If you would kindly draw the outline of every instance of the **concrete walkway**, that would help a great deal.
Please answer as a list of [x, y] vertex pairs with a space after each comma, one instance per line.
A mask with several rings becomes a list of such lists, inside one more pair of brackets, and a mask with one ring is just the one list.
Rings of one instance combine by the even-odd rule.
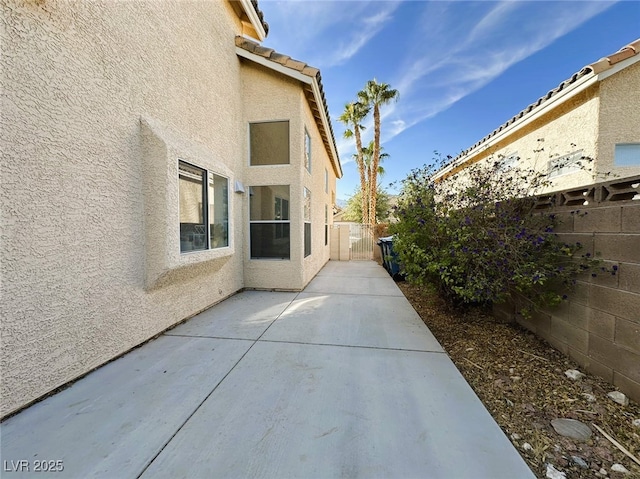
[[[86, 376], [67, 389], [31, 407], [1, 424], [2, 477], [43, 477], [33, 470], [37, 461], [61, 461], [65, 470], [49, 477], [164, 478], [334, 478], [351, 477], [402, 478], [533, 478], [533, 475], [384, 269], [373, 262], [329, 262], [302, 293], [244, 292], [221, 303], [136, 350]], [[30, 473], [8, 472], [21, 466], [29, 468]]]

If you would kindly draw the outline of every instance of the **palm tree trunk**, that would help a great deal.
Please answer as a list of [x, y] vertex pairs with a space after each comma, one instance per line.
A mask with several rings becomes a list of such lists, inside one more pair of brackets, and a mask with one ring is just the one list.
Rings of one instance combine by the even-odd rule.
[[368, 224], [369, 218], [367, 187], [368, 186], [367, 179], [365, 175], [365, 170], [362, 150], [362, 146], [360, 130], [356, 127], [354, 132], [356, 141], [357, 155], [357, 165], [359, 170], [361, 187], [361, 195], [362, 221], [364, 224]]
[[374, 119], [374, 148], [370, 175], [371, 179], [369, 183], [369, 219], [371, 224], [375, 224], [376, 222], [377, 178], [377, 173], [379, 168], [380, 152], [380, 113], [378, 105], [374, 105], [374, 109], [373, 113]]

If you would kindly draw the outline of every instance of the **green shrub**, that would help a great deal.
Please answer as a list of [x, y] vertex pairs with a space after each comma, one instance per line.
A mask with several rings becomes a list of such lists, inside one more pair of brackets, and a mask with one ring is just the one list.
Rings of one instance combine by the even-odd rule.
[[546, 185], [546, 177], [531, 170], [505, 169], [500, 160], [492, 160], [465, 168], [459, 173], [438, 182], [431, 180], [436, 167], [426, 167], [412, 172], [403, 182], [401, 195], [395, 214], [399, 220], [389, 228], [395, 236], [394, 245], [408, 280], [420, 284], [430, 283], [436, 285], [444, 296], [457, 304], [487, 304], [504, 302], [515, 292], [529, 299], [531, 309], [560, 303], [580, 272], [597, 267], [597, 262], [587, 254], [579, 256], [580, 244], [566, 244], [559, 241], [554, 231], [558, 224], [558, 218], [553, 213], [537, 211], [532, 193]]

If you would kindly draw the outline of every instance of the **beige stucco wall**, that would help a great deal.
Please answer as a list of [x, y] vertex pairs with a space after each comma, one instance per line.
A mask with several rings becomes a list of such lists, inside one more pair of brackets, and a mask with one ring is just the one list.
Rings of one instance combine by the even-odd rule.
[[[246, 187], [270, 185], [290, 185], [291, 256], [289, 260], [265, 259], [250, 259], [250, 237], [246, 235], [244, 241], [244, 270], [246, 287], [291, 290], [301, 290], [329, 259], [329, 245], [324, 246], [324, 204], [330, 205], [331, 191], [335, 191], [335, 174], [330, 167], [329, 160], [300, 82], [249, 61], [242, 59], [242, 88], [244, 101], [244, 175]], [[289, 120], [290, 165], [249, 166], [249, 124], [253, 122]], [[311, 191], [312, 237], [312, 254], [304, 259], [303, 230], [304, 226], [303, 193], [305, 187]], [[304, 137], [305, 127], [311, 136], [312, 156], [311, 174], [304, 168]], [[329, 172], [329, 193], [324, 193], [324, 173], [326, 167]], [[246, 195], [244, 206], [248, 219], [249, 195]]]
[[[303, 175], [302, 184], [311, 191], [312, 198], [311, 211], [312, 242], [311, 249], [311, 255], [303, 259], [303, 284], [305, 285], [311, 280], [330, 258], [330, 231], [328, 233], [329, 237], [325, 246], [325, 206], [328, 210], [327, 219], [330, 230], [332, 223], [333, 212], [332, 191], [335, 191], [336, 177], [310, 108], [306, 101], [300, 101], [300, 107], [304, 125], [312, 138], [311, 143], [312, 149], [311, 174], [302, 166]], [[328, 187], [325, 192], [325, 170], [328, 175]], [[301, 99], [305, 96], [301, 91]], [[304, 163], [304, 156], [300, 160]]]
[[[2, 205], [2, 298], [1, 411], [2, 416], [118, 355], [181, 320], [217, 302], [243, 287], [243, 255], [214, 252], [179, 254], [177, 157], [228, 176], [232, 185], [246, 158], [246, 133], [238, 126], [243, 124], [240, 73], [233, 37], [242, 29], [228, 2], [71, 2], [67, 1], [25, 2], [2, 1], [0, 76], [1, 85]], [[231, 246], [243, 250], [243, 221], [232, 220]], [[235, 219], [244, 209], [244, 195], [230, 193], [231, 216]]]
[[614, 167], [614, 160], [615, 143], [640, 143], [640, 105], [638, 99], [638, 92], [640, 92], [640, 60], [634, 64], [613, 75], [606, 78], [600, 83], [600, 139], [598, 147], [598, 170], [603, 173], [610, 171], [613, 175], [612, 179], [616, 177], [625, 177], [640, 174], [640, 165], [633, 167]]
[[541, 172], [547, 172], [550, 159], [576, 152], [594, 160], [584, 162], [585, 169], [551, 178], [551, 183], [543, 191], [554, 191], [640, 174], [640, 167], [615, 167], [614, 162], [614, 151], [616, 143], [640, 143], [640, 110], [635, 99], [640, 88], [640, 61], [629, 66], [593, 84], [526, 125], [516, 130], [464, 160], [469, 162], [483, 161], [516, 155], [520, 157], [519, 167], [523, 169], [533, 168]]
[[[598, 131], [598, 112], [599, 106], [597, 89], [591, 88], [557, 107], [478, 154], [483, 160], [505, 158], [515, 155], [519, 157], [517, 165], [522, 171], [532, 168], [541, 173], [547, 173], [551, 159], [559, 157], [581, 150], [583, 155], [590, 158], [596, 158]], [[554, 177], [545, 191], [557, 190], [592, 183], [595, 172], [585, 170]], [[586, 167], [593, 170], [593, 163], [585, 163]]]

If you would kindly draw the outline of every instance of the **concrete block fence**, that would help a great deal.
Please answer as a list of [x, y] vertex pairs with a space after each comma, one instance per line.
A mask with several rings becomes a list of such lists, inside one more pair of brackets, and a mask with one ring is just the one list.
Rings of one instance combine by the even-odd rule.
[[517, 301], [494, 307], [494, 314], [501, 319], [516, 321], [574, 360], [586, 370], [602, 377], [634, 400], [640, 403], [640, 176], [558, 192], [539, 198], [538, 207], [546, 213], [556, 213], [563, 221], [556, 232], [562, 242], [580, 242], [583, 246], [582, 254], [588, 253], [595, 254], [609, 271], [597, 275], [585, 274], [579, 278], [575, 289], [560, 306], [535, 313], [528, 320], [518, 313]]

